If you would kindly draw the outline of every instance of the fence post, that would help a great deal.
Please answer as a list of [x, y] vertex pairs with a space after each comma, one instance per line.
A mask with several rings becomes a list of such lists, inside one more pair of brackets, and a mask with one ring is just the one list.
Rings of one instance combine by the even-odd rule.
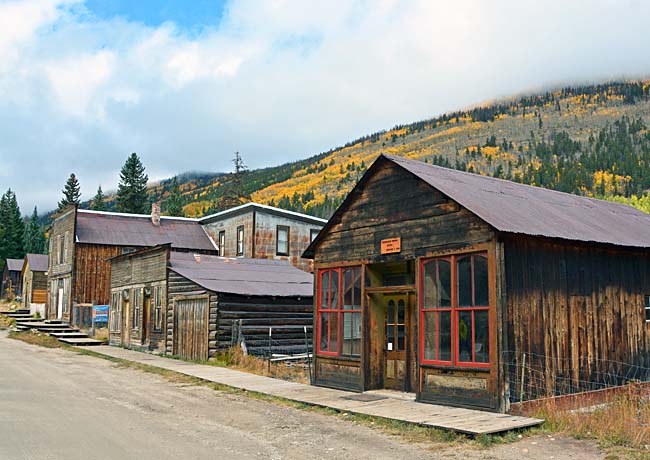
[[311, 367], [311, 359], [309, 349], [309, 343], [307, 331], [307, 326], [304, 326], [304, 331], [306, 350], [307, 358], [308, 372], [310, 384], [313, 384], [312, 374]]
[[271, 364], [271, 360], [272, 340], [272, 327], [269, 327], [269, 331], [268, 348], [268, 360], [267, 369], [270, 374]]
[[523, 407], [524, 385], [524, 374], [525, 370], [526, 354], [524, 353], [523, 355], [521, 373], [520, 395], [520, 415], [523, 415]]

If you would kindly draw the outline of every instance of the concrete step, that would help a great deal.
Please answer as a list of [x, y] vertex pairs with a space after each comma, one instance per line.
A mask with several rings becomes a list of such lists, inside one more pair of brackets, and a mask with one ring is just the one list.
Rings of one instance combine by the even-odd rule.
[[90, 346], [103, 345], [105, 342], [101, 341], [86, 337], [87, 338], [59, 338], [59, 341], [70, 345], [81, 346]]

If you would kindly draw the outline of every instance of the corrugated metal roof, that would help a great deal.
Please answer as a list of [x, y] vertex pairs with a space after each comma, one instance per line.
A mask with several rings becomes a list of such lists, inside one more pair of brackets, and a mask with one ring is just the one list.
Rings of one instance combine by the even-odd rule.
[[214, 250], [215, 246], [200, 224], [196, 220], [165, 218], [161, 218], [159, 226], [153, 225], [149, 216], [131, 215], [112, 213], [89, 212], [84, 210], [79, 210], [77, 216], [77, 223], [76, 240], [80, 243], [145, 247], [154, 246], [171, 242], [173, 248], [199, 250]]
[[620, 246], [650, 248], [650, 215], [627, 205], [560, 192], [480, 175], [462, 172], [392, 155], [383, 155], [386, 159], [402, 167], [452, 199], [498, 230], [504, 232], [588, 242], [606, 243]]
[[48, 272], [48, 266], [49, 260], [48, 255], [38, 254], [26, 254], [26, 260], [28, 261], [31, 271], [40, 272]]
[[12, 259], [8, 258], [7, 260], [6, 258], [6, 266], [8, 271], [22, 271], [22, 267], [24, 262], [24, 259]]
[[291, 297], [313, 297], [313, 275], [296, 268], [286, 261], [260, 259], [228, 258], [206, 255], [197, 255], [172, 251], [170, 255], [170, 269], [182, 276], [211, 291], [243, 295], [260, 296]]
[[255, 210], [285, 217], [285, 218], [297, 220], [322, 226], [327, 222], [327, 220], [305, 214], [274, 207], [253, 202], [249, 202], [242, 205], [238, 206], [203, 217], [199, 221], [203, 224], [209, 223], [236, 216], [247, 212]]

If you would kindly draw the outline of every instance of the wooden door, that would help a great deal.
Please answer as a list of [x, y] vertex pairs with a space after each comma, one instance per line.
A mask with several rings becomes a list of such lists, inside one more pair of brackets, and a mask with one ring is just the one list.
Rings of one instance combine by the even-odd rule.
[[385, 388], [403, 391], [410, 391], [409, 384], [408, 356], [410, 349], [410, 320], [408, 296], [403, 294], [399, 295], [389, 295], [385, 296], [386, 315], [385, 318], [385, 350], [386, 357], [385, 361], [384, 384]]
[[122, 331], [121, 335], [122, 341], [122, 346], [130, 347], [130, 335], [131, 333], [132, 321], [130, 303], [130, 299], [122, 299], [123, 304], [122, 313], [123, 317], [122, 324]]
[[177, 299], [174, 304], [174, 354], [182, 358], [203, 361], [208, 359], [208, 317], [209, 303], [207, 297], [194, 297], [183, 299]]
[[146, 345], [150, 344], [150, 338], [151, 324], [150, 326], [151, 318], [151, 296], [146, 294], [145, 293], [144, 300], [143, 311], [142, 334], [142, 343]]

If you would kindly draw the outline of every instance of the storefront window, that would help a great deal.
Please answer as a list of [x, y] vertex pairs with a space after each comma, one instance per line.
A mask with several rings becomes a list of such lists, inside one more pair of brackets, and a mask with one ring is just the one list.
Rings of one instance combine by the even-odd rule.
[[422, 264], [421, 299], [421, 361], [426, 364], [452, 365], [474, 367], [489, 367], [489, 291], [487, 253], [478, 253], [425, 260]]

